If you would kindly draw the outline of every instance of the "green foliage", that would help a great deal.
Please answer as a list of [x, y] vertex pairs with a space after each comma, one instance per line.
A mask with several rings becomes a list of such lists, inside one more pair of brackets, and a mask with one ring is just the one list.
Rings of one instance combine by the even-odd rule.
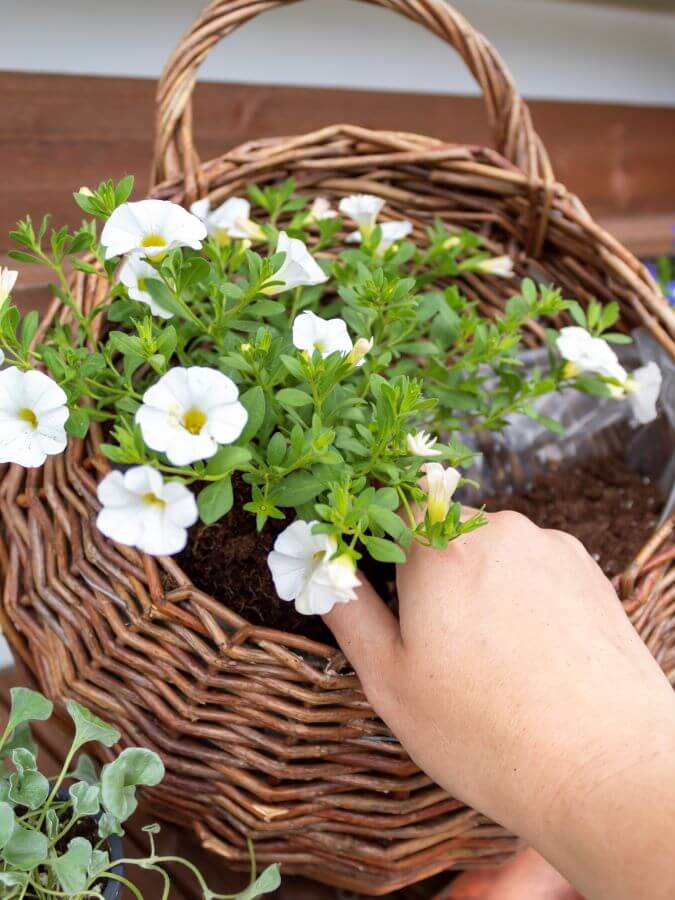
[[[112, 834], [124, 835], [123, 825], [137, 809], [136, 788], [140, 786], [157, 786], [164, 777], [164, 766], [155, 752], [141, 748], [127, 748], [115, 759], [105, 765], [99, 775], [89, 756], [81, 755], [71, 771], [75, 755], [83, 744], [94, 742], [110, 747], [119, 740], [119, 732], [102, 721], [78, 703], [70, 701], [67, 707], [75, 726], [75, 736], [61, 771], [56, 778], [48, 779], [38, 771], [35, 745], [31, 739], [28, 722], [48, 720], [53, 704], [40, 694], [26, 688], [13, 688], [10, 715], [0, 741], [0, 756], [6, 768], [0, 778], [0, 895], [7, 900], [44, 900], [52, 896], [75, 898], [100, 897], [108, 881], [121, 878], [111, 870], [121, 863], [128, 867], [136, 866], [161, 873], [164, 883], [163, 900], [169, 897], [170, 881], [164, 867], [169, 863], [182, 865], [197, 879], [204, 900], [252, 900], [276, 889], [280, 883], [278, 866], [270, 866], [257, 879], [252, 845], [252, 876], [250, 885], [237, 896], [215, 893], [209, 889], [198, 869], [186, 859], [157, 855], [154, 840], [160, 826], [146, 826], [150, 844], [150, 854], [144, 859], [110, 860], [106, 840]], [[87, 837], [76, 833], [83, 820], [88, 820]], [[138, 900], [143, 897], [131, 880], [124, 878]], [[67, 791], [61, 789], [66, 781], [71, 782]]]
[[[229, 513], [233, 503], [232, 478], [245, 482], [251, 498], [244, 508], [254, 516], [259, 529], [272, 519], [319, 519], [320, 529], [334, 534], [339, 551], [357, 560], [365, 551], [378, 560], [401, 561], [411, 540], [442, 547], [464, 530], [454, 506], [440, 527], [407, 514], [402, 525], [395, 511], [425, 502], [418, 484], [424, 459], [411, 453], [406, 437], [422, 429], [441, 435], [438, 460], [455, 467], [470, 464], [473, 454], [456, 438], [463, 433], [502, 429], [514, 413], [538, 418], [534, 403], [543, 395], [572, 384], [588, 391], [607, 392], [598, 376], [569, 377], [554, 351], [555, 331], [549, 331], [551, 350], [548, 368], [525, 375], [521, 358], [527, 330], [536, 319], [548, 323], [565, 310], [594, 335], [619, 343], [626, 337], [610, 330], [618, 316], [618, 305], [591, 302], [586, 311], [552, 287], [526, 279], [515, 289], [501, 316], [486, 318], [477, 299], [462, 294], [463, 276], [478, 278], [489, 256], [475, 233], [449, 231], [439, 219], [428, 229], [423, 247], [406, 239], [380, 251], [381, 227], [363, 231], [361, 244], [325, 256], [345, 224], [338, 218], [313, 223], [307, 200], [296, 195], [292, 179], [276, 187], [250, 187], [249, 195], [262, 214], [256, 253], [249, 241], [208, 239], [201, 252], [179, 247], [150, 262], [156, 276], [145, 279], [145, 290], [172, 318], [152, 316], [148, 306], [132, 299], [117, 278], [117, 260], [106, 261], [92, 220], [71, 234], [63, 228], [48, 235], [48, 219], [36, 230], [28, 218], [12, 234], [21, 249], [14, 255], [47, 265], [57, 276], [56, 292], [73, 312], [74, 325], [55, 324], [36, 345], [37, 319], [22, 319], [10, 302], [0, 311], [0, 343], [10, 363], [24, 369], [42, 365], [65, 390], [71, 411], [66, 429], [75, 437], [84, 438], [92, 422], [103, 422], [109, 436], [102, 450], [115, 465], [147, 464], [196, 490], [201, 521], [210, 525]], [[173, 366], [217, 367], [237, 384], [249, 421], [240, 437], [209, 460], [178, 467], [146, 445], [134, 419], [145, 391]], [[300, 352], [293, 344], [291, 325], [301, 310], [344, 319], [353, 339], [372, 339], [374, 345], [359, 367], [345, 355]], [[285, 256], [274, 251], [280, 227], [305, 242], [330, 276], [326, 284], [268, 294]], [[63, 271], [68, 264], [108, 280], [110, 301], [85, 314], [78, 308]], [[129, 179], [74, 196], [86, 214], [104, 220], [130, 195], [132, 183]], [[549, 428], [558, 423], [539, 418]]]

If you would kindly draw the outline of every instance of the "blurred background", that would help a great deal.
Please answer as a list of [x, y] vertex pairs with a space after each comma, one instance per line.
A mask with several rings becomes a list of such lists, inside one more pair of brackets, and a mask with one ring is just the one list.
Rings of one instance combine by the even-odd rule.
[[[672, 252], [675, 194], [675, 0], [456, 0], [455, 5], [492, 41], [510, 68], [523, 95], [529, 100], [535, 124], [549, 150], [558, 179], [579, 195], [592, 214], [634, 252], [647, 260]], [[3, 48], [0, 63], [0, 264], [7, 264], [8, 232], [19, 217], [53, 212], [56, 223], [78, 223], [80, 215], [71, 198], [72, 190], [130, 173], [138, 178], [137, 198], [146, 186], [152, 151], [155, 81], [179, 37], [205, 5], [205, 0], [21, 0], [0, 0]], [[205, 63], [195, 105], [195, 125], [201, 158], [211, 158], [249, 139], [299, 133], [340, 121], [373, 127], [427, 133], [451, 142], [490, 143], [485, 113], [474, 82], [455, 53], [433, 35], [383, 9], [350, 0], [311, 0], [268, 12], [226, 39]], [[44, 308], [50, 294], [43, 272], [19, 265], [21, 272], [15, 297], [24, 308]]]

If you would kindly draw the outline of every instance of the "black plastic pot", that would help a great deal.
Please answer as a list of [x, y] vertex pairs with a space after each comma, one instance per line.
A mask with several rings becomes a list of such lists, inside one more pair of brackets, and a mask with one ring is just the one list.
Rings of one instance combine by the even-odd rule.
[[[114, 862], [123, 858], [124, 854], [123, 843], [119, 836], [113, 835], [107, 839], [106, 846], [111, 861]], [[124, 885], [118, 881], [105, 879], [105, 887], [103, 893], [105, 900], [118, 900], [122, 895]], [[58, 800], [63, 801], [69, 800], [68, 788], [61, 788], [56, 795]], [[121, 864], [113, 867], [110, 871], [117, 876], [123, 876], [125, 867]], [[98, 822], [100, 815], [95, 817], [94, 821]]]

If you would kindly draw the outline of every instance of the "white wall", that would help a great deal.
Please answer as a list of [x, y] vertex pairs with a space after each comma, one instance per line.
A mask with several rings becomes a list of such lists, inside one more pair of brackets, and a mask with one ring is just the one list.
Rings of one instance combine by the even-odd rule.
[[[345, 0], [311, 0], [263, 15], [230, 37], [204, 66], [203, 76], [211, 80], [360, 87], [458, 93], [474, 92], [474, 86], [456, 56], [435, 37], [388, 11]], [[512, 68], [522, 92], [528, 96], [675, 105], [675, 15], [547, 0], [457, 0], [456, 5], [492, 40]], [[0, 0], [2, 36], [1, 69], [129, 75], [156, 77], [180, 33], [205, 4], [203, 0], [23, 0]]]

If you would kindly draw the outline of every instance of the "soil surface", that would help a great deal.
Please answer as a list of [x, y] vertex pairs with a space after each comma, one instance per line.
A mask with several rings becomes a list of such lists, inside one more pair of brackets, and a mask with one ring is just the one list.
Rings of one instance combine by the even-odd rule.
[[[511, 509], [521, 512], [543, 527], [567, 531], [579, 539], [610, 578], [624, 570], [655, 529], [663, 503], [659, 489], [655, 484], [628, 469], [620, 459], [584, 463], [540, 476], [526, 489], [517, 493], [501, 492], [484, 500], [488, 512]], [[235, 502], [232, 510], [224, 519], [212, 526], [197, 525], [191, 530], [187, 548], [177, 559], [197, 587], [215, 597], [253, 624], [302, 634], [314, 640], [335, 645], [332, 635], [318, 616], [305, 617], [296, 613], [293, 604], [277, 599], [266, 559], [277, 535], [288, 523], [269, 520], [261, 534], [256, 533], [255, 517], [241, 508], [249, 499], [246, 484], [235, 484]], [[364, 556], [364, 572], [378, 592], [396, 610], [394, 566], [379, 564]]]
[[612, 577], [624, 571], [654, 531], [664, 502], [657, 484], [630, 470], [621, 459], [605, 459], [585, 463], [540, 476], [525, 491], [514, 493], [506, 492], [498, 493], [484, 500], [488, 512], [511, 509], [526, 515], [541, 527], [566, 531], [578, 538], [608, 576]]

